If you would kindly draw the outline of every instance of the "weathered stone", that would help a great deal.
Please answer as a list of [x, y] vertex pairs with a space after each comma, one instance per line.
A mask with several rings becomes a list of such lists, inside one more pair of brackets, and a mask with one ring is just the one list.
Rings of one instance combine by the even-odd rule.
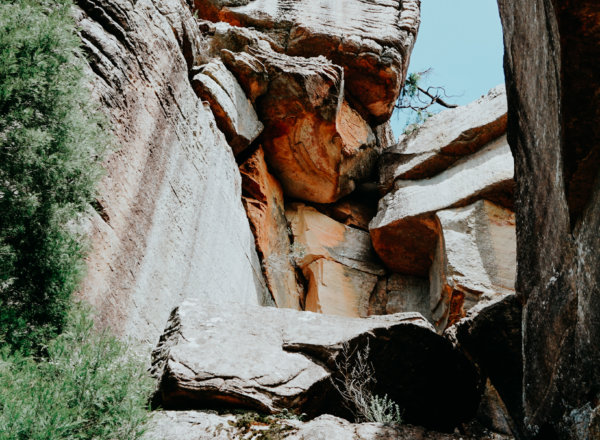
[[257, 303], [267, 301], [270, 296], [265, 286], [249, 225], [241, 202], [240, 179], [234, 158], [209, 109], [201, 104], [190, 85], [188, 73], [201, 51], [200, 35], [191, 11], [184, 0], [139, 0], [135, 4], [124, 0], [81, 0], [74, 12], [89, 65], [93, 90], [110, 122], [119, 148], [110, 155], [105, 164], [106, 174], [99, 188], [103, 216], [94, 214], [89, 222], [92, 250], [87, 259], [87, 273], [79, 294], [96, 308], [99, 325], [152, 345], [161, 333], [170, 310], [185, 297], [207, 298], [224, 303]]
[[243, 201], [256, 242], [256, 247], [262, 262], [267, 284], [278, 307], [300, 309], [303, 298], [303, 290], [297, 281], [296, 270], [291, 261], [291, 244], [285, 215], [283, 194], [280, 184], [268, 171], [261, 146], [240, 167], [242, 178], [242, 187]]
[[426, 319], [431, 320], [431, 315], [429, 293], [429, 284], [427, 279], [412, 276], [397, 274], [393, 274], [387, 280], [386, 290], [387, 292], [387, 301], [386, 310], [388, 314], [403, 312], [420, 312]]
[[513, 170], [513, 159], [505, 137], [495, 141], [480, 151], [458, 162], [454, 166], [430, 179], [419, 181], [397, 181], [394, 190], [385, 196], [379, 203], [378, 215], [370, 222], [370, 231], [374, 248], [386, 266], [395, 272], [426, 276], [433, 260], [434, 249], [440, 232], [440, 227], [434, 215], [437, 210], [465, 205], [479, 199], [488, 199], [506, 206], [512, 206]]
[[356, 317], [368, 316], [370, 299], [380, 276], [385, 274], [384, 269], [379, 265], [367, 232], [344, 225], [321, 213], [314, 208], [300, 203], [294, 203], [287, 208], [286, 214], [294, 236], [294, 256], [296, 263], [302, 270], [308, 284], [305, 309], [314, 312]]
[[[343, 3], [329, 3], [318, 8], [309, 0], [294, 1], [290, 0], [274, 0], [246, 2], [224, 2], [212, 0], [196, 0], [195, 5], [201, 16], [214, 21], [225, 21], [237, 26], [253, 27], [269, 34], [284, 47], [289, 55], [310, 57], [323, 55], [344, 68], [347, 94], [355, 107], [360, 108], [364, 116], [369, 115], [376, 121], [383, 122], [389, 119], [403, 83], [411, 51], [414, 44], [420, 21], [420, 3], [416, 0], [403, 1], [393, 0], [384, 2], [378, 1], [348, 0]], [[364, 22], [370, 23], [366, 28]]]
[[[406, 422], [447, 429], [474, 415], [479, 399], [479, 379], [470, 362], [454, 349], [449, 341], [435, 333], [432, 327], [419, 314], [401, 314], [380, 316], [363, 319], [324, 315], [285, 309], [251, 306], [214, 307], [202, 301], [186, 301], [174, 312], [153, 356], [153, 373], [161, 378], [157, 401], [165, 408], [181, 409], [221, 404], [273, 413], [283, 409], [315, 415], [340, 412], [341, 404], [332, 389], [330, 378], [339, 374], [338, 362], [343, 344], [347, 343], [350, 354], [369, 345], [369, 359], [377, 381], [374, 393], [386, 394], [403, 408]], [[454, 405], [448, 407], [440, 395], [453, 396]]]
[[269, 77], [268, 73], [264, 65], [256, 58], [245, 52], [236, 53], [223, 49], [220, 55], [230, 71], [234, 73], [252, 103], [254, 103], [258, 97], [266, 93], [268, 89]]
[[342, 264], [321, 258], [303, 267], [302, 271], [308, 283], [306, 297], [305, 310], [320, 313], [353, 317], [365, 317], [369, 315], [369, 302], [378, 281], [378, 276], [354, 269]]
[[239, 154], [261, 133], [263, 126], [259, 120], [252, 105], [234, 76], [229, 71], [222, 62], [216, 60], [195, 70], [191, 83], [194, 90], [200, 99], [208, 102], [215, 117], [218, 126], [224, 133], [235, 155]]
[[334, 202], [354, 189], [357, 181], [366, 178], [374, 167], [376, 158], [376, 139], [369, 125], [343, 100], [343, 70], [322, 57], [314, 58], [292, 57], [265, 50], [251, 50], [251, 54], [266, 67], [270, 79], [267, 92], [257, 102], [257, 109], [265, 128], [262, 140], [269, 165], [282, 184], [286, 195], [320, 203]]
[[426, 120], [422, 125], [409, 134], [401, 136], [398, 143], [384, 151], [380, 161], [380, 186], [383, 191], [388, 191], [397, 179], [413, 180], [431, 177], [446, 169], [462, 157], [474, 153], [506, 132], [507, 116], [506, 89], [502, 85], [493, 89], [485, 96], [467, 105], [443, 111]]
[[523, 434], [523, 415], [522, 392], [523, 365], [521, 352], [522, 338], [521, 328], [522, 308], [520, 301], [515, 295], [508, 295], [485, 303], [478, 304], [467, 312], [467, 316], [445, 331], [445, 335], [454, 342], [457, 347], [468, 355], [481, 368], [483, 373], [490, 378], [491, 383], [498, 392], [507, 409], [513, 423], [510, 428], [516, 434]]
[[301, 203], [291, 203], [286, 210], [286, 216], [291, 227], [294, 238], [295, 258], [299, 266], [303, 267], [319, 259], [328, 259], [340, 263], [357, 270], [375, 275], [384, 275], [385, 271], [380, 265], [372, 247], [368, 232], [347, 226], [321, 213], [314, 208]]
[[[468, 435], [450, 434], [430, 431], [420, 427], [404, 425], [394, 427], [377, 423], [353, 424], [343, 419], [330, 415], [324, 415], [305, 423], [295, 420], [270, 418], [268, 424], [258, 421], [242, 428], [240, 421], [248, 420], [244, 414], [233, 415], [199, 411], [161, 411], [153, 414], [143, 440], [231, 440], [245, 438], [284, 438], [290, 440], [484, 440], [481, 436], [474, 437]], [[486, 440], [508, 440], [511, 438], [494, 434], [485, 437]]]
[[590, 420], [600, 394], [600, 279], [600, 179], [600, 78], [597, 60], [600, 55], [600, 4], [593, 0], [575, 2], [542, 0], [528, 1], [501, 1], [499, 5], [504, 31], [505, 63], [509, 108], [508, 137], [515, 156], [516, 188], [517, 258], [518, 262], [517, 289], [525, 305], [523, 321], [524, 384], [523, 399], [528, 434], [539, 438], [582, 439], [594, 432], [584, 419]]
[[485, 200], [480, 200], [466, 207], [440, 211], [436, 213], [441, 229], [441, 233], [429, 275], [431, 308], [436, 326], [442, 330], [465, 316], [465, 312], [480, 301], [485, 301], [507, 294], [514, 294], [514, 286], [516, 274], [516, 245], [514, 213]]

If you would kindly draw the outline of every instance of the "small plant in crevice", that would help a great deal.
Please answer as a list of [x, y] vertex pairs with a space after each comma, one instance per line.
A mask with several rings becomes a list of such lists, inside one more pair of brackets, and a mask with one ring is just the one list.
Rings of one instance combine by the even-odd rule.
[[402, 414], [399, 406], [386, 395], [380, 396], [373, 393], [373, 389], [376, 382], [373, 366], [369, 359], [370, 353], [370, 347], [367, 339], [365, 347], [360, 350], [356, 346], [352, 351], [348, 342], [344, 343], [335, 363], [340, 375], [332, 380], [333, 385], [341, 396], [343, 405], [351, 412], [354, 417], [355, 422], [374, 422], [395, 425], [402, 424]]

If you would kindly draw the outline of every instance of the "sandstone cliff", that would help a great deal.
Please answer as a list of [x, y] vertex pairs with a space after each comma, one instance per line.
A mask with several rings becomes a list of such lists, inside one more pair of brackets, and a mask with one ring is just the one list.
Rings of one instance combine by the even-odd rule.
[[[503, 85], [473, 103], [432, 116], [421, 128], [394, 141], [388, 121], [402, 86], [419, 25], [419, 0], [346, 0], [342, 2], [306, 0], [79, 0], [76, 12], [95, 94], [110, 118], [119, 145], [105, 163], [107, 173], [89, 225], [93, 246], [81, 295], [97, 308], [101, 324], [154, 349], [151, 369], [158, 382], [154, 403], [179, 410], [248, 408], [275, 415], [286, 409], [318, 418], [305, 425], [289, 422], [295, 438], [313, 438], [321, 429], [333, 438], [456, 438], [420, 428], [393, 429], [378, 425], [353, 425], [332, 416], [351, 417], [333, 384], [340, 378], [344, 350], [368, 351], [378, 394], [388, 394], [402, 407], [406, 422], [450, 432], [457, 428], [465, 438], [591, 438], [597, 430], [598, 340], [597, 188], [590, 183], [597, 174], [597, 102], [579, 107], [584, 88], [573, 79], [576, 66], [582, 69], [591, 88], [597, 87], [594, 66], [573, 61], [570, 50], [594, 58], [598, 46], [582, 44], [567, 32], [578, 27], [593, 36], [596, 8], [590, 4], [572, 11], [541, 0], [531, 3], [531, 23], [501, 0], [507, 50], [508, 108]], [[233, 419], [200, 412], [168, 413], [156, 417], [152, 434], [161, 438], [232, 438], [253, 433], [218, 428]], [[523, 59], [528, 46], [537, 47], [533, 61]], [[532, 71], [549, 91], [542, 94]]]

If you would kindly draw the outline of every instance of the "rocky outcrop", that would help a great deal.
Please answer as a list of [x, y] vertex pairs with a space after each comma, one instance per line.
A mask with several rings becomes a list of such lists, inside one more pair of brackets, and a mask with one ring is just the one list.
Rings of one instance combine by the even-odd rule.
[[524, 304], [523, 319], [523, 388], [524, 423], [528, 436], [543, 439], [589, 439], [598, 435], [600, 423], [597, 407], [600, 394], [600, 265], [598, 250], [600, 246], [600, 189], [598, 177], [600, 168], [600, 77], [598, 73], [600, 4], [591, 0], [575, 2], [541, 0], [531, 1], [501, 1], [499, 5], [504, 29], [505, 63], [509, 106], [508, 138], [515, 157], [517, 245], [518, 270], [516, 288]]
[[200, 17], [215, 21], [223, 21], [239, 26], [255, 28], [267, 34], [285, 48], [288, 55], [308, 57], [323, 55], [344, 69], [346, 95], [363, 116], [383, 123], [390, 117], [405, 77], [411, 50], [414, 44], [420, 21], [420, 4], [418, 0], [401, 1], [351, 0], [341, 3], [330, 3], [317, 7], [309, 0], [295, 1], [288, 0], [240, 1], [195, 0], [195, 5]]
[[385, 150], [380, 160], [379, 186], [385, 191], [389, 191], [397, 179], [412, 180], [431, 177], [446, 169], [460, 158], [474, 153], [506, 132], [507, 108], [505, 88], [501, 85], [493, 89], [485, 96], [467, 105], [441, 112], [427, 119], [422, 126], [401, 137], [398, 143]]
[[267, 419], [258, 415], [234, 415], [192, 411], [166, 411], [156, 413], [150, 422], [148, 430], [142, 440], [178, 440], [183, 439], [206, 440], [230, 440], [242, 438], [264, 438], [298, 440], [510, 440], [510, 437], [489, 433], [483, 437], [460, 434], [450, 434], [430, 431], [420, 427], [405, 425], [394, 427], [378, 423], [353, 424], [343, 419], [329, 415], [324, 415], [305, 423], [293, 419], [272, 417]]
[[[277, 413], [285, 408], [298, 413], [305, 412], [310, 415], [339, 413], [341, 406], [338, 396], [333, 392], [331, 378], [340, 374], [340, 358], [345, 343], [350, 354], [369, 346], [368, 358], [377, 381], [374, 392], [381, 395], [386, 394], [400, 405], [408, 422], [447, 429], [472, 416], [477, 408], [479, 396], [479, 378], [469, 362], [442, 337], [418, 314], [399, 314], [359, 319], [325, 315], [284, 309], [243, 306], [214, 307], [201, 301], [188, 301], [174, 311], [153, 357], [153, 372], [161, 378], [158, 395], [160, 404], [165, 408], [195, 408], [207, 405], [225, 405], [259, 410], [268, 413]], [[452, 396], [454, 404], [450, 408], [440, 396]]]
[[309, 311], [346, 316], [365, 317], [369, 314], [369, 303], [380, 276], [385, 275], [385, 270], [379, 265], [367, 232], [344, 225], [321, 213], [314, 208], [298, 203], [290, 205], [285, 211], [294, 237], [294, 259], [303, 272], [308, 284], [305, 309]]
[[364, 180], [370, 174], [376, 159], [376, 138], [368, 123], [345, 101], [343, 92], [344, 70], [323, 57], [313, 58], [292, 57], [269, 51], [256, 51], [252, 53], [265, 67], [269, 75], [268, 92], [257, 101], [258, 113], [265, 125], [263, 144], [267, 157], [275, 175], [279, 178], [287, 195], [318, 203], [331, 203], [355, 189], [356, 181]]
[[395, 182], [395, 188], [380, 201], [377, 215], [369, 225], [374, 248], [385, 264], [393, 271], [421, 276], [426, 276], [433, 259], [435, 245], [440, 232], [439, 225], [434, 217], [436, 211], [465, 205], [477, 199], [488, 199], [510, 206], [512, 199], [513, 175], [513, 159], [505, 137], [500, 137], [480, 151], [463, 159], [447, 170], [429, 179], [418, 181], [405, 180]]
[[277, 307], [300, 309], [304, 301], [303, 289], [298, 279], [292, 253], [292, 246], [288, 230], [288, 225], [285, 213], [283, 191], [280, 184], [269, 172], [264, 156], [263, 150], [260, 146], [240, 167], [242, 182], [243, 201], [256, 242], [256, 247], [262, 262], [267, 284]]
[[186, 297], [207, 298], [224, 303], [268, 304], [268, 296], [248, 222], [241, 202], [240, 179], [231, 149], [216, 124], [212, 113], [195, 94], [189, 80], [189, 70], [202, 53], [201, 36], [191, 11], [185, 1], [175, 0], [164, 1], [140, 0], [134, 4], [123, 0], [80, 0], [75, 12], [84, 49], [89, 59], [89, 72], [94, 92], [113, 127], [116, 149], [105, 163], [106, 175], [101, 184], [96, 214], [89, 221], [92, 251], [87, 260], [88, 270], [80, 294], [96, 307], [100, 323], [120, 334], [153, 344], [161, 332], [170, 310]]

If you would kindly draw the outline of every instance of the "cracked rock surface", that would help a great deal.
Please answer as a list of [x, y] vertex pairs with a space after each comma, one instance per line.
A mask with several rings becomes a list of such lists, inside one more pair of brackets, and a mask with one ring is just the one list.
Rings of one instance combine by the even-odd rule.
[[[419, 314], [409, 313], [373, 317], [362, 319], [331, 316], [285, 309], [233, 306], [226, 309], [197, 301], [186, 301], [172, 313], [169, 323], [153, 355], [153, 374], [161, 379], [156, 401], [165, 408], [187, 409], [223, 406], [254, 409], [267, 413], [276, 413], [284, 409], [313, 416], [326, 413], [340, 413], [340, 398], [333, 390], [330, 378], [341, 374], [337, 362], [344, 343], [348, 343], [351, 351], [369, 346], [369, 356], [377, 382], [375, 393], [388, 395], [402, 406], [407, 421], [433, 427], [449, 428], [473, 415], [477, 407], [480, 389], [479, 377], [469, 362], [444, 338], [436, 334], [432, 326]], [[461, 402], [448, 409], [440, 395], [452, 396]], [[429, 414], [433, 411], [440, 415], [432, 419]]]

